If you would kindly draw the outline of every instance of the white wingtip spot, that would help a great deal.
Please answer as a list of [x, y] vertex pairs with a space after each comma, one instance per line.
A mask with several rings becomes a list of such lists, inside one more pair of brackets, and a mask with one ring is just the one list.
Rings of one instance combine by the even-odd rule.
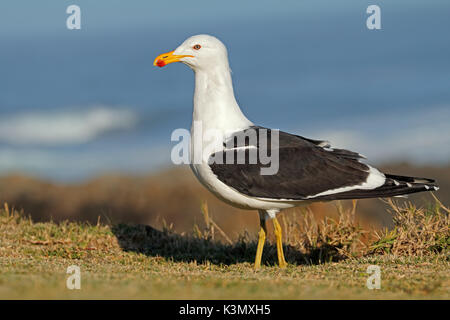
[[430, 189], [430, 187], [426, 185], [424, 185], [425, 189], [428, 190]]
[[410, 183], [406, 183], [407, 187], [412, 187], [412, 185]]
[[322, 141], [322, 142], [318, 144], [318, 146], [326, 148], [326, 147], [330, 147], [330, 145], [331, 145], [329, 141]]
[[400, 184], [398, 181], [394, 180], [393, 180], [395, 185], [397, 186], [401, 185]]
[[439, 187], [435, 186], [434, 185], [434, 190], [437, 191], [439, 190]]

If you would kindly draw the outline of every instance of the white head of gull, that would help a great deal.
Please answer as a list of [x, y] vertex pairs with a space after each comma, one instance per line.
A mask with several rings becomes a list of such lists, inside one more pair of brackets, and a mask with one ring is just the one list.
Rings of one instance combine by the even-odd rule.
[[197, 35], [189, 38], [173, 51], [161, 55], [155, 59], [155, 65], [162, 67], [167, 64], [174, 62], [182, 62], [191, 68], [195, 73], [195, 87], [194, 100], [193, 121], [201, 121], [204, 130], [211, 129], [230, 131], [243, 129], [253, 125], [251, 121], [247, 119], [241, 110], [235, 98], [233, 87], [230, 67], [229, 66], [227, 49], [223, 43], [215, 37], [208, 35]]

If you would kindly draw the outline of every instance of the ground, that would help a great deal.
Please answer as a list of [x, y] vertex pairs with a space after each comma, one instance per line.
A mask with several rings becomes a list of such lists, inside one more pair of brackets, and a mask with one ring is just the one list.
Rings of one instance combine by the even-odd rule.
[[[365, 254], [357, 258], [349, 257], [333, 262], [322, 262], [316, 259], [310, 263], [304, 263], [286, 248], [289, 265], [286, 269], [277, 268], [274, 245], [267, 245], [262, 268], [258, 271], [253, 270], [252, 261], [256, 249], [254, 242], [239, 241], [231, 244], [217, 243], [208, 239], [174, 234], [167, 230], [159, 231], [150, 227], [125, 225], [110, 226], [63, 222], [58, 224], [50, 222], [37, 223], [7, 208], [0, 213], [0, 299], [48, 299], [109, 298], [128, 299], [445, 299], [450, 299], [448, 245], [444, 245], [444, 251], [418, 256], [408, 256], [396, 254]], [[81, 273], [81, 290], [70, 290], [66, 288], [67, 268], [72, 265], [80, 266]], [[369, 264], [381, 267], [381, 289], [370, 290], [365, 286], [369, 275], [366, 271]]]
[[[107, 299], [111, 298], [122, 299], [417, 299], [449, 299], [448, 264], [431, 260], [413, 261], [382, 259], [366, 259], [312, 266], [291, 266], [281, 271], [277, 266], [266, 267], [255, 273], [250, 263], [240, 263], [230, 266], [219, 266], [204, 264], [171, 262], [164, 259], [147, 257], [133, 253], [127, 253], [119, 256], [109, 255], [99, 259], [86, 259], [78, 260], [58, 258], [52, 258], [50, 264], [47, 259], [19, 258], [9, 263], [3, 259], [0, 286], [0, 297], [4, 299], [30, 298], [39, 299], [73, 299], [84, 298]], [[377, 264], [382, 270], [381, 290], [369, 290], [366, 286], [366, 267], [371, 264]], [[81, 290], [67, 290], [66, 285], [66, 267], [75, 263], [81, 267]]]

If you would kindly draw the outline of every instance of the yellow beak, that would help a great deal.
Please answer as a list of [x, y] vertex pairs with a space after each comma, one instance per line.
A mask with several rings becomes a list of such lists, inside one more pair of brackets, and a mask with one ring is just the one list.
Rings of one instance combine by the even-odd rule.
[[191, 55], [173, 55], [174, 51], [172, 51], [170, 52], [164, 53], [155, 58], [154, 62], [154, 66], [162, 67], [168, 64], [175, 62], [179, 62], [181, 58], [186, 57], [194, 57]]

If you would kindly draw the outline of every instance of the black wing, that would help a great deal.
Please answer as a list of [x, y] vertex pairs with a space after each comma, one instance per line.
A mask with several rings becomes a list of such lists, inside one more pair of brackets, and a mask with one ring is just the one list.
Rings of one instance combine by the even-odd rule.
[[[392, 196], [421, 191], [426, 191], [433, 186], [434, 180], [421, 179], [419, 183], [405, 181], [387, 176], [383, 185], [378, 185], [371, 189], [355, 189], [344, 192], [331, 192], [324, 195], [317, 195], [324, 192], [345, 187], [354, 187], [365, 183], [370, 173], [370, 167], [358, 161], [364, 157], [358, 153], [347, 150], [330, 148], [329, 142], [309, 139], [299, 136], [279, 131], [279, 145], [272, 150], [271, 146], [272, 130], [255, 126], [234, 134], [224, 145], [224, 150], [210, 155], [210, 167], [219, 180], [238, 191], [247, 195], [260, 198], [300, 200], [311, 198], [325, 200], [365, 198]], [[261, 175], [261, 168], [267, 167], [271, 164], [262, 164], [258, 151], [256, 164], [249, 162], [251, 151], [259, 150], [263, 145], [267, 146], [269, 157], [274, 151], [279, 153], [279, 163], [278, 172], [272, 175]], [[238, 159], [238, 154], [243, 152], [246, 160], [241, 164], [227, 163], [227, 159]], [[256, 133], [256, 141], [248, 137]], [[260, 140], [264, 134], [267, 138], [267, 144], [265, 139]], [[222, 159], [220, 164], [216, 159]]]

